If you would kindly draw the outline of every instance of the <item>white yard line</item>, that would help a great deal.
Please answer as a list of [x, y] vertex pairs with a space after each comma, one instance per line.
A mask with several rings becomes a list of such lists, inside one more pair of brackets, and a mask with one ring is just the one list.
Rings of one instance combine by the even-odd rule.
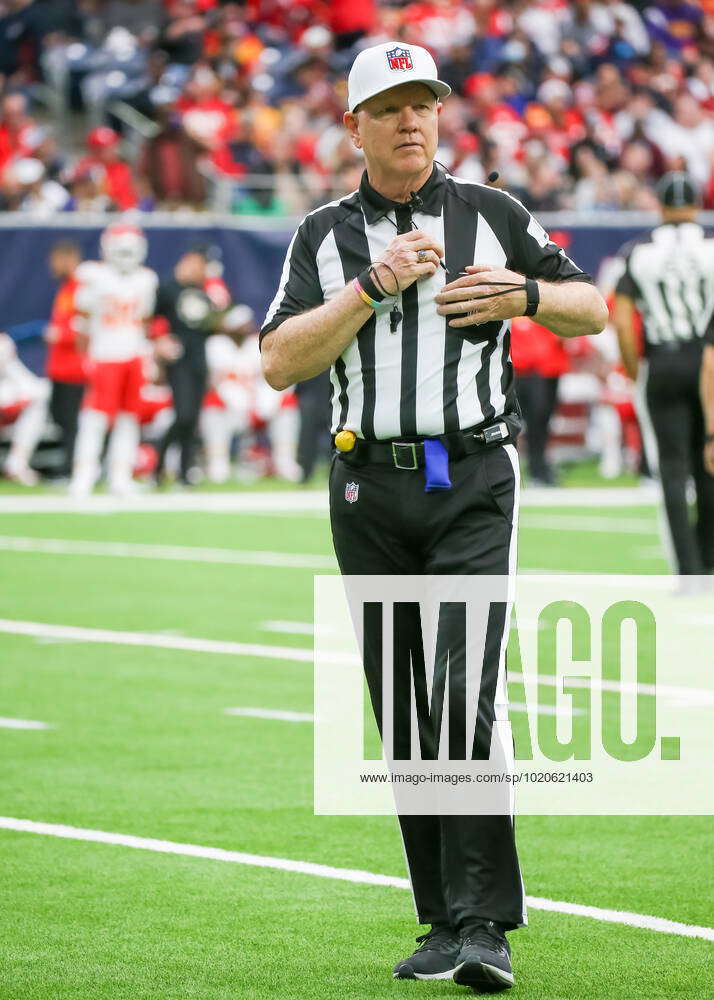
[[521, 527], [528, 529], [593, 533], [606, 533], [615, 536], [619, 534], [634, 534], [656, 536], [658, 531], [656, 520], [650, 520], [643, 518], [615, 518], [570, 514], [551, 514], [526, 511], [521, 518]]
[[[314, 721], [314, 714], [300, 713], [292, 711], [257, 708], [239, 707], [224, 708], [224, 714], [245, 717], [279, 721], [306, 723]], [[557, 716], [561, 716], [569, 718], [575, 715], [585, 715], [584, 710], [575, 708], [571, 710], [564, 706], [542, 706], [538, 705], [535, 710], [537, 714]], [[508, 707], [510, 712], [527, 712], [530, 708], [524, 703], [510, 701]]]
[[[47, 640], [81, 642], [171, 649], [184, 651], [285, 660], [307, 663], [313, 663], [314, 655], [313, 649], [205, 639], [154, 633], [100, 629], [25, 621], [0, 619], [0, 633], [20, 635]], [[605, 681], [595, 678], [581, 680], [570, 679], [572, 686], [591, 687], [592, 691], [604, 690], [646, 694], [669, 699], [681, 705], [714, 705], [714, 690], [660, 684], [656, 686], [644, 683]], [[537, 680], [545, 685], [558, 686], [563, 679], [553, 675], [538, 675]], [[348, 653], [338, 654], [330, 654], [331, 660], [351, 663], [355, 662], [355, 657]], [[524, 674], [509, 671], [509, 681], [524, 681]]]
[[[29, 493], [0, 496], [0, 513], [73, 513], [94, 514], [158, 512], [219, 512], [264, 515], [292, 513], [299, 516], [316, 512], [327, 513], [327, 490], [287, 490], [258, 492], [225, 492], [147, 493], [129, 498], [117, 498], [104, 494], [77, 500], [62, 494], [41, 494]], [[657, 487], [645, 485], [625, 488], [525, 488], [521, 494], [521, 504], [526, 507], [585, 507], [618, 508], [630, 506], [656, 506], [658, 502]]]
[[54, 727], [49, 724], [41, 721], [20, 719], [14, 718], [0, 717], [0, 728], [20, 730], [46, 730]]
[[[205, 859], [289, 872], [354, 883], [403, 889], [410, 888], [407, 879], [359, 870], [333, 867], [316, 863], [237, 852], [223, 849], [169, 841], [6, 817], [0, 817], [0, 829], [95, 843], [107, 844], [160, 853]], [[654, 916], [590, 906], [538, 897], [526, 897], [527, 904], [534, 909], [585, 917], [596, 920], [691, 938], [701, 938], [714, 942], [714, 928], [692, 925]]]
[[335, 570], [337, 565], [334, 557], [325, 555], [245, 550], [234, 550], [225, 548], [76, 540], [28, 537], [0, 536], [0, 550], [53, 554], [181, 561], [321, 570]]
[[262, 621], [259, 625], [260, 630], [276, 633], [302, 635], [314, 635], [315, 629], [314, 624], [307, 622], [301, 622], [278, 620]]
[[0, 633], [12, 634], [59, 641], [71, 641], [159, 648], [205, 653], [278, 659], [313, 663], [313, 650], [306, 649], [194, 638], [153, 633], [99, 629], [0, 619]]
[[314, 715], [310, 713], [301, 713], [292, 711], [257, 708], [241, 707], [231, 707], [224, 709], [224, 714], [234, 716], [238, 716], [295, 723], [310, 723], [314, 722]]

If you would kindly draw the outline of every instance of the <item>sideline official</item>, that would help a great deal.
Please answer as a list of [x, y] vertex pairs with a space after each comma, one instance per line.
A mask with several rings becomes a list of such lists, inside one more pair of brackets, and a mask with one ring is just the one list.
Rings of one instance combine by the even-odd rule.
[[[703, 337], [714, 308], [714, 238], [708, 237], [695, 220], [698, 209], [697, 189], [689, 176], [679, 171], [664, 175], [658, 186], [662, 224], [628, 244], [620, 252], [626, 267], [616, 287], [614, 319], [626, 371], [636, 380], [640, 371], [633, 312], [638, 308], [643, 318], [645, 363], [642, 367], [644, 390], [643, 437], [650, 466], [659, 471], [668, 525], [678, 573], [683, 576], [699, 575], [714, 570], [714, 479], [704, 469], [704, 425], [699, 390]], [[691, 475], [695, 483], [697, 502], [697, 522], [693, 527], [690, 518], [686, 486]]]
[[207, 388], [208, 374], [206, 355], [206, 337], [216, 329], [216, 309], [205, 288], [207, 275], [207, 257], [203, 249], [195, 248], [183, 254], [176, 265], [173, 276], [159, 286], [153, 327], [154, 335], [169, 332], [174, 339], [176, 347], [175, 355], [166, 363], [166, 374], [173, 398], [174, 420], [159, 443], [157, 468], [154, 472], [158, 483], [162, 482], [166, 454], [171, 444], [176, 443], [180, 449], [179, 481], [184, 485], [190, 485], [189, 479], [201, 406]]
[[[438, 80], [434, 61], [423, 48], [391, 42], [362, 50], [349, 73], [345, 129], [367, 162], [359, 190], [306, 216], [290, 244], [280, 285], [261, 331], [263, 366], [267, 381], [278, 390], [332, 367], [332, 430], [337, 450], [330, 477], [331, 524], [338, 563], [343, 574], [506, 574], [514, 572], [518, 482], [517, 455], [512, 443], [518, 424], [509, 347], [509, 318], [527, 313], [563, 337], [600, 332], [607, 319], [606, 307], [589, 278], [558, 248], [519, 202], [499, 190], [450, 177], [435, 162], [438, 118], [450, 87]], [[504, 989], [514, 982], [505, 932], [525, 923], [524, 899], [511, 816], [499, 816], [400, 816], [400, 821], [419, 921], [432, 926], [414, 954], [394, 967], [397, 978], [450, 978], [461, 985]], [[505, 691], [506, 606], [487, 634], [479, 718], [492, 728], [497, 688]], [[382, 687], [370, 651], [365, 649], [365, 669], [374, 707], [379, 708]]]

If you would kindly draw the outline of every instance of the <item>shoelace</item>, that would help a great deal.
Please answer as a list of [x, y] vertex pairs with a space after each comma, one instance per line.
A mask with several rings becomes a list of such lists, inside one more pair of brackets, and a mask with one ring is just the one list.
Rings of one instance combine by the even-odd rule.
[[416, 950], [438, 950], [438, 945], [453, 946], [454, 942], [454, 932], [448, 927], [436, 926], [426, 933], [417, 937], [416, 942], [421, 946]]

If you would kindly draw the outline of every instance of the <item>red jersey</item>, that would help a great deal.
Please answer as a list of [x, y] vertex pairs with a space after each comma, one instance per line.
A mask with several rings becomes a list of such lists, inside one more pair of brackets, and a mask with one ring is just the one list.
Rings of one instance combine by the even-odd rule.
[[77, 310], [75, 304], [75, 294], [78, 284], [76, 277], [71, 277], [61, 285], [54, 300], [48, 328], [48, 349], [46, 371], [47, 377], [55, 381], [81, 384], [86, 382], [85, 364], [86, 356], [78, 351], [76, 345], [76, 324]]
[[90, 153], [78, 163], [75, 168], [77, 175], [87, 171], [97, 178], [99, 187], [116, 206], [119, 211], [125, 211], [137, 206], [138, 200], [131, 168], [127, 163], [120, 159], [109, 162], [104, 162]]

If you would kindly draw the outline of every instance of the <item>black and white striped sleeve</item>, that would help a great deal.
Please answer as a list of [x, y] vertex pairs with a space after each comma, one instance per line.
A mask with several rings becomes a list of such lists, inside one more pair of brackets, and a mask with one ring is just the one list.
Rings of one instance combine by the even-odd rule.
[[709, 319], [708, 324], [705, 330], [703, 337], [704, 343], [705, 343], [714, 347], [714, 313]]
[[615, 290], [615, 294], [626, 296], [634, 300], [638, 299], [640, 292], [639, 287], [632, 274], [630, 264], [631, 256], [633, 247], [633, 243], [627, 243], [620, 251], [618, 255], [624, 260], [624, 270], [617, 283]]
[[509, 223], [511, 250], [510, 258], [507, 266], [529, 278], [540, 279], [551, 282], [581, 281], [594, 284], [592, 277], [581, 270], [549, 236], [543, 227], [517, 199], [507, 195], [509, 210]]
[[300, 314], [323, 303], [323, 291], [320, 283], [316, 258], [316, 248], [311, 245], [307, 221], [305, 219], [295, 233], [288, 248], [277, 293], [270, 305], [260, 332], [260, 342], [267, 333], [275, 329], [288, 317]]

